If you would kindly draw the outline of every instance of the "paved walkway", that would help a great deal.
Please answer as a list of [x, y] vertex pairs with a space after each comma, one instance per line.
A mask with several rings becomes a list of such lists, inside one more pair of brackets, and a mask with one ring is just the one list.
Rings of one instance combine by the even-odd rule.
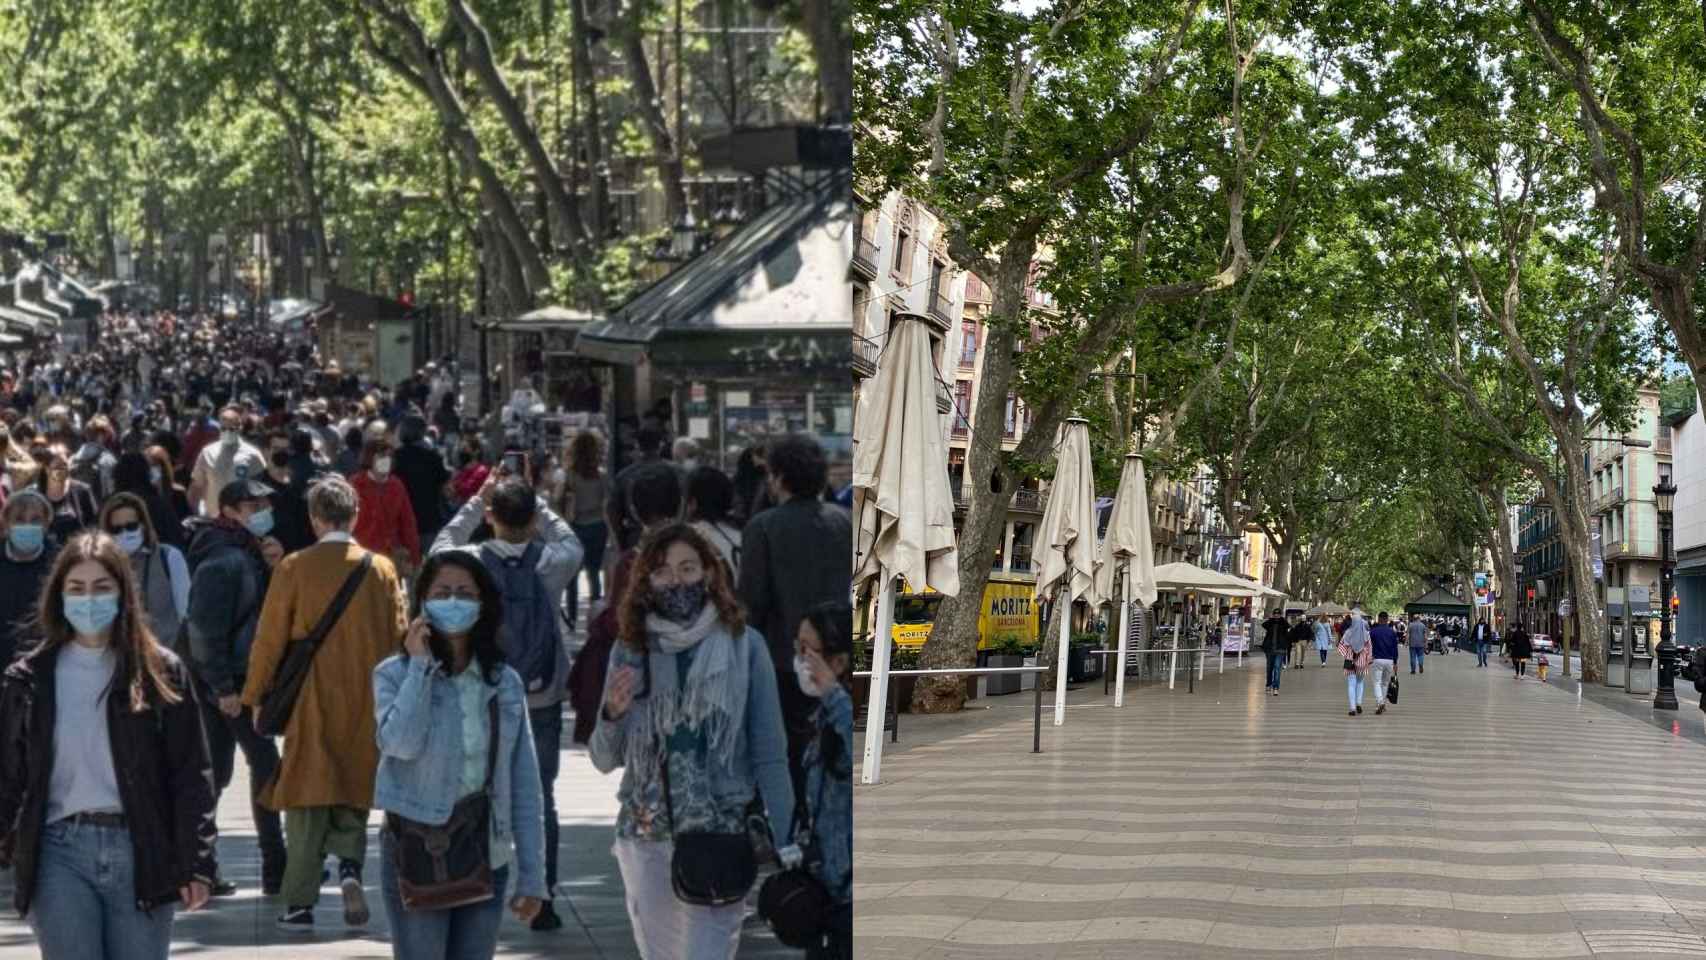
[[[334, 885], [325, 887], [316, 913], [317, 931], [309, 936], [278, 932], [273, 922], [282, 909], [277, 898], [263, 898], [259, 892], [259, 855], [247, 802], [246, 766], [239, 755], [234, 785], [221, 797], [219, 854], [225, 870], [242, 888], [235, 897], [214, 900], [204, 912], [179, 914], [174, 930], [174, 955], [236, 960], [335, 958], [343, 960], [390, 960], [392, 955], [377, 878], [379, 813], [370, 819], [366, 890], [373, 916], [369, 927], [358, 933], [342, 926], [341, 896]], [[619, 772], [606, 776], [594, 770], [583, 748], [564, 750], [557, 788], [561, 833], [558, 909], [566, 927], [553, 933], [532, 933], [506, 913], [497, 956], [508, 960], [574, 957], [590, 960], [634, 960], [638, 958], [624, 902], [620, 874], [611, 851]], [[15, 916], [9, 871], [0, 875], [0, 960], [21, 960], [39, 957], [31, 930]], [[802, 955], [779, 945], [762, 924], [748, 923], [743, 934], [740, 960], [781, 960]]]
[[1065, 728], [1044, 727], [1042, 755], [1031, 755], [1030, 702], [997, 697], [979, 726], [951, 717], [952, 736], [930, 737], [935, 718], [910, 718], [901, 743], [885, 753], [883, 784], [856, 788], [856, 925], [859, 958], [1237, 958], [1431, 958], [1706, 957], [1706, 769], [1706, 746], [1561, 690], [1453, 655], [1428, 657], [1425, 675], [1402, 674], [1402, 703], [1384, 716], [1347, 717], [1342, 674], [1335, 663], [1286, 671], [1280, 698], [1264, 696], [1261, 658], [1217, 678], [1213, 663], [1195, 695], [1146, 685], [1117, 713], [1096, 683], [1074, 692]]

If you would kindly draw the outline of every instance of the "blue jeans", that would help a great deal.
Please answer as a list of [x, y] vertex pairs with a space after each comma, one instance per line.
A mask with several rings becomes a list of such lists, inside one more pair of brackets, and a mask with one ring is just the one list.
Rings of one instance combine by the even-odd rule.
[[33, 902], [28, 919], [44, 960], [164, 960], [168, 956], [175, 909], [170, 903], [146, 913], [137, 910], [132, 843], [128, 829], [61, 822], [44, 827]]
[[1488, 646], [1485, 642], [1481, 642], [1476, 645], [1476, 649], [1478, 661], [1478, 666], [1486, 666], [1488, 662]]
[[1350, 709], [1354, 710], [1360, 706], [1364, 696], [1365, 688], [1364, 674], [1354, 670], [1346, 670], [1348, 696]]
[[[572, 523], [571, 526], [582, 545], [584, 551], [581, 569], [586, 575], [590, 584], [590, 601], [595, 602], [602, 598], [601, 570], [608, 537], [608, 527], [603, 521], [590, 523]], [[578, 622], [580, 576], [578, 572], [568, 585], [568, 615], [571, 626]]]
[[1425, 651], [1423, 648], [1411, 647], [1409, 651], [1410, 657], [1410, 668], [1412, 672], [1422, 669]]
[[381, 831], [381, 888], [392, 935], [393, 957], [399, 960], [490, 960], [494, 955], [505, 904], [509, 866], [494, 870], [493, 884], [496, 894], [489, 900], [445, 910], [421, 911], [406, 910], [402, 905], [397, 873], [394, 843], [388, 831]]
[[1269, 655], [1268, 662], [1267, 687], [1276, 690], [1280, 687], [1280, 680], [1287, 661], [1287, 655], [1283, 653]]
[[563, 704], [530, 710], [529, 715], [543, 790], [546, 864], [546, 886], [548, 897], [556, 884], [558, 876], [558, 859], [559, 827], [554, 788], [560, 769], [560, 748], [563, 725]]

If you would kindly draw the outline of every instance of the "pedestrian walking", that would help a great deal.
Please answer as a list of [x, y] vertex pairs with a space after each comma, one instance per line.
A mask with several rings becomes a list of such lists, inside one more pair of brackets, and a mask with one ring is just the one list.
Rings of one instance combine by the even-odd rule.
[[1387, 685], [1395, 671], [1400, 641], [1396, 630], [1390, 622], [1387, 611], [1379, 611], [1376, 626], [1370, 628], [1370, 644], [1373, 650], [1371, 678], [1376, 696], [1377, 707], [1376, 714], [1383, 714], [1387, 708]]
[[[258, 618], [274, 566], [282, 555], [282, 546], [271, 538], [270, 488], [252, 479], [228, 483], [214, 498], [220, 512], [213, 518], [193, 518], [186, 527], [191, 536], [187, 557], [191, 575], [190, 595], [179, 647], [195, 678], [218, 792], [222, 793], [232, 781], [236, 749], [241, 749], [250, 772], [251, 806], [259, 840], [263, 894], [277, 893], [285, 867], [285, 849], [279, 815], [260, 804], [261, 789], [276, 771], [280, 755], [271, 739], [257, 734], [241, 700]], [[215, 896], [228, 896], [236, 891], [235, 884], [216, 877]]]
[[1548, 656], [1543, 652], [1538, 652], [1535, 657], [1535, 661], [1537, 672], [1537, 679], [1542, 683], [1546, 682], [1548, 673], [1549, 663]]
[[[290, 932], [312, 932], [325, 856], [337, 855], [346, 926], [359, 927], [369, 920], [362, 875], [378, 757], [372, 678], [374, 668], [400, 648], [405, 627], [402, 587], [391, 561], [356, 544], [351, 531], [358, 519], [358, 495], [350, 482], [327, 476], [309, 490], [309, 512], [318, 543], [278, 562], [261, 611], [241, 702], [257, 710], [271, 688], [290, 643], [315, 631], [324, 617], [323, 639], [304, 672], [300, 690], [283, 730], [285, 750], [277, 774], [259, 798], [268, 810], [284, 812], [289, 843], [281, 892], [286, 907], [277, 925]], [[344, 609], [335, 609], [334, 598], [344, 593]], [[346, 593], [347, 580], [359, 584]]]
[[1367, 672], [1371, 663], [1373, 651], [1370, 639], [1370, 630], [1359, 607], [1347, 614], [1344, 628], [1338, 644], [1338, 651], [1343, 660], [1343, 667], [1346, 675], [1349, 704], [1349, 715], [1355, 716], [1362, 714]]
[[1533, 653], [1532, 640], [1528, 632], [1521, 624], [1516, 624], [1508, 633], [1506, 639], [1506, 649], [1514, 669], [1514, 678], [1520, 680], [1526, 673], [1526, 666]]
[[149, 631], [128, 559], [111, 537], [92, 531], [75, 537], [57, 557], [38, 603], [39, 640], [0, 677], [0, 733], [8, 747], [0, 752], [0, 863], [13, 869], [14, 904], [30, 924], [43, 960], [166, 960], [176, 908], [201, 909], [216, 875], [213, 776], [188, 669]]
[[[554, 789], [560, 766], [564, 702], [568, 693], [570, 668], [566, 622], [560, 612], [560, 599], [580, 569], [583, 551], [570, 526], [549, 508], [535, 490], [518, 475], [491, 474], [478, 495], [460, 510], [433, 543], [433, 555], [462, 550], [480, 561], [494, 578], [503, 607], [505, 660], [520, 677], [526, 692], [532, 742], [537, 749], [538, 775], [544, 786], [545, 903], [532, 920], [535, 930], [558, 930], [562, 925], [549, 896], [557, 881], [559, 832]], [[482, 522], [492, 529], [492, 538], [478, 544], [468, 544], [473, 532]]]
[[128, 557], [138, 584], [140, 604], [151, 631], [156, 638], [176, 638], [181, 623], [188, 612], [191, 580], [188, 564], [180, 550], [159, 540], [142, 498], [130, 493], [116, 493], [104, 504], [100, 517], [100, 528], [111, 536]]
[[1333, 641], [1333, 630], [1325, 614], [1321, 614], [1316, 617], [1313, 627], [1313, 632], [1315, 647], [1319, 655], [1321, 667], [1325, 666]]
[[[217, 442], [209, 442], [193, 430], [185, 439], [186, 455], [195, 457], [187, 497], [207, 517], [218, 517], [223, 509], [218, 502], [218, 495], [234, 480], [259, 478], [265, 469], [265, 461], [260, 449], [242, 439], [243, 410], [235, 405], [228, 405], [219, 411]], [[192, 439], [201, 439], [201, 446], [192, 445]]]
[[1425, 657], [1428, 631], [1419, 614], [1411, 613], [1406, 628], [1408, 643], [1411, 674], [1425, 673]]
[[[388, 814], [381, 838], [381, 885], [396, 960], [470, 960], [493, 957], [510, 879], [516, 880], [508, 907], [524, 924], [533, 922], [547, 896], [542, 788], [521, 675], [506, 663], [499, 641], [505, 606], [496, 580], [475, 555], [453, 549], [431, 555], [419, 573], [403, 652], [386, 659], [372, 674], [380, 756], [373, 803]], [[490, 870], [489, 895], [453, 907], [412, 906], [413, 896], [437, 881], [463, 879], [480, 866]], [[421, 869], [423, 844], [440, 838], [449, 843], [472, 843], [474, 870], [440, 879]]]
[[[600, 602], [604, 597], [602, 571], [609, 530], [604, 518], [607, 479], [602, 466], [602, 445], [599, 435], [590, 431], [583, 431], [571, 442], [559, 513], [569, 521], [584, 550], [582, 569], [585, 573], [589, 591], [589, 607]], [[580, 623], [580, 576], [570, 580], [568, 595], [568, 615], [571, 628]]]
[[1491, 641], [1491, 626], [1484, 620], [1478, 620], [1470, 630], [1470, 642], [1477, 655], [1477, 667], [1486, 667], [1488, 663], [1488, 647]]
[[34, 488], [19, 490], [11, 495], [0, 510], [0, 519], [4, 522], [5, 544], [0, 550], [0, 667], [12, 661], [18, 652], [30, 646], [33, 620], [43, 584], [52, 568], [58, 545], [46, 535], [52, 510], [44, 496]]
[[796, 638], [795, 674], [803, 692], [819, 703], [813, 717], [816, 733], [808, 742], [802, 755], [803, 791], [796, 804], [796, 820], [811, 823], [810, 837], [806, 837], [810, 873], [823, 885], [831, 907], [822, 939], [807, 949], [807, 960], [850, 960], [852, 953], [852, 705], [850, 693], [852, 661], [851, 608], [844, 603], [833, 602], [812, 608], [801, 623]]
[[400, 576], [419, 565], [422, 549], [418, 526], [406, 487], [393, 471], [393, 459], [389, 440], [376, 431], [369, 430], [370, 436], [360, 448], [360, 467], [349, 480], [359, 497], [360, 507], [353, 536], [357, 544], [390, 560]]
[[[674, 524], [645, 536], [620, 605], [620, 642], [612, 653], [604, 700], [588, 749], [596, 769], [606, 773], [622, 766], [615, 849], [626, 892], [626, 903], [640, 954], [650, 960], [730, 960], [738, 949], [746, 893], [757, 871], [747, 840], [746, 798], [761, 796], [773, 837], [793, 822], [795, 800], [774, 665], [765, 641], [746, 621], [714, 548], [686, 524]], [[785, 867], [799, 866], [801, 850], [790, 843], [777, 850]], [[790, 679], [795, 645], [789, 644]]]
[[846, 598], [851, 574], [852, 530], [850, 513], [818, 498], [826, 484], [827, 464], [821, 445], [810, 435], [790, 434], [773, 441], [767, 452], [770, 488], [778, 505], [752, 518], [743, 529], [738, 584], [752, 626], [759, 631], [770, 650], [789, 736], [791, 767], [797, 769], [798, 754], [811, 734], [810, 714], [816, 706], [800, 692], [792, 670], [793, 635], [806, 610], [824, 602]]
[[447, 518], [446, 496], [451, 478], [451, 474], [440, 451], [427, 440], [427, 419], [417, 414], [410, 414], [403, 417], [399, 430], [400, 445], [395, 453], [395, 473], [406, 489], [418, 532], [418, 543], [431, 544], [442, 528]]
[[1266, 657], [1267, 673], [1266, 689], [1272, 696], [1278, 696], [1281, 676], [1283, 672], [1290, 644], [1288, 624], [1280, 609], [1274, 608], [1262, 624], [1264, 633], [1262, 648]]

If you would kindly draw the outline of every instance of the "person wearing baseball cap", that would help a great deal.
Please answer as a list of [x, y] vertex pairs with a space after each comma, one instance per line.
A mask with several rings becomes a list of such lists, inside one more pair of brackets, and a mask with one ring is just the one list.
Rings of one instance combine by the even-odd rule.
[[[232, 779], [235, 749], [241, 748], [250, 770], [251, 804], [260, 846], [263, 893], [276, 894], [282, 883], [286, 860], [280, 815], [259, 804], [260, 793], [281, 760], [273, 740], [256, 734], [248, 711], [240, 701], [261, 608], [270, 582], [271, 570], [283, 556], [283, 547], [272, 535], [272, 489], [256, 475], [244, 475], [219, 487], [215, 496], [217, 516], [192, 518], [185, 524], [189, 537], [187, 556], [192, 571], [188, 609], [184, 620], [185, 654], [196, 682], [218, 791], [223, 792]], [[235, 893], [235, 884], [220, 878], [212, 886], [215, 897]]]

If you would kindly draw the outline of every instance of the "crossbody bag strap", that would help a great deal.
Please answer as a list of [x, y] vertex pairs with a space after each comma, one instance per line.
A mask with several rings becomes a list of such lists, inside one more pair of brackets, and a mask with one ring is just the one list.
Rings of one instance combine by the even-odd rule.
[[[673, 807], [669, 777], [669, 759], [668, 738], [654, 727], [654, 741], [657, 745], [660, 757], [660, 773], [667, 814], [670, 821], [671, 836], [675, 835], [678, 829]], [[643, 653], [643, 672], [645, 687], [649, 699], [652, 684], [651, 667], [651, 654], [648, 650]]]
[[485, 780], [483, 789], [489, 793], [493, 783], [498, 752], [499, 736], [499, 714], [498, 697], [495, 692], [488, 702], [488, 716], [489, 726], [487, 766]]
[[306, 639], [317, 647], [342, 615], [372, 564], [373, 553], [367, 552], [363, 556], [359, 564], [346, 578], [332, 602]]

